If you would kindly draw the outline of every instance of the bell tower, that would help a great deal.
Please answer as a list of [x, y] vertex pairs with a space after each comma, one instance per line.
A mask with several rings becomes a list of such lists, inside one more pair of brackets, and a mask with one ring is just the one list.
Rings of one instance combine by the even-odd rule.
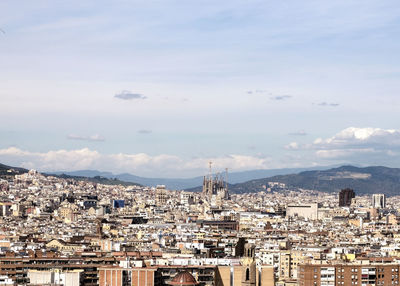
[[241, 261], [242, 263], [242, 280], [241, 285], [244, 286], [255, 286], [256, 284], [256, 271], [255, 250], [255, 246], [251, 244], [247, 243], [246, 243], [244, 247], [244, 255]]

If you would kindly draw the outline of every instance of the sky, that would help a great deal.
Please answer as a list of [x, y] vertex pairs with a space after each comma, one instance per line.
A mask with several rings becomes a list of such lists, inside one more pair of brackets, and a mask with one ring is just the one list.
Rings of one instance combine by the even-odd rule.
[[205, 174], [210, 160], [215, 170], [228, 169], [232, 171], [321, 166], [341, 164], [400, 166], [400, 54], [400, 6], [397, 0], [277, 1], [230, 0], [95, 1], [28, 1], [2, 0], [0, 8], [0, 163], [47, 171], [65, 171], [91, 169], [151, 177], [189, 177]]

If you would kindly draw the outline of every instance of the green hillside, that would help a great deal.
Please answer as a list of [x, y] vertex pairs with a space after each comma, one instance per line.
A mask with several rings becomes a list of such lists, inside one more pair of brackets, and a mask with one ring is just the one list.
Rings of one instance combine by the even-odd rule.
[[275, 176], [267, 178], [254, 180], [239, 184], [235, 184], [230, 187], [230, 191], [234, 193], [257, 192], [263, 190], [263, 186], [270, 182], [278, 182], [286, 184], [289, 188], [297, 188], [317, 190], [325, 192], [334, 192], [339, 191], [344, 188], [351, 188], [355, 190], [357, 194], [364, 194], [383, 193], [389, 196], [400, 195], [400, 169], [396, 168], [391, 168], [379, 166], [360, 168], [352, 166], [342, 166], [342, 167], [321, 171], [307, 171], [296, 174]]

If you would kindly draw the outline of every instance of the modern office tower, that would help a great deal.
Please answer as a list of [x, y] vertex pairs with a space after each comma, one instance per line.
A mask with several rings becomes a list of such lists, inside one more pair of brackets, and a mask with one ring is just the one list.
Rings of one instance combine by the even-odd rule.
[[384, 194], [373, 194], [372, 197], [372, 207], [375, 208], [385, 208], [386, 206], [386, 199]]
[[355, 197], [355, 193], [354, 190], [347, 188], [342, 190], [341, 190], [339, 194], [339, 205], [340, 207], [349, 206], [351, 205], [351, 200]]

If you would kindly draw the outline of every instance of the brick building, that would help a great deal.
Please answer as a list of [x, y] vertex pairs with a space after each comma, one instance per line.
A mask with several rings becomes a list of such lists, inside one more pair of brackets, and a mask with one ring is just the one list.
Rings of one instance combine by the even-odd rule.
[[369, 261], [360, 261], [360, 263], [355, 264], [351, 263], [337, 264], [305, 264], [299, 265], [299, 274], [298, 276], [299, 286], [305, 286], [324, 285], [328, 286], [351, 285], [399, 285], [399, 272], [400, 264], [394, 263], [372, 263]]

